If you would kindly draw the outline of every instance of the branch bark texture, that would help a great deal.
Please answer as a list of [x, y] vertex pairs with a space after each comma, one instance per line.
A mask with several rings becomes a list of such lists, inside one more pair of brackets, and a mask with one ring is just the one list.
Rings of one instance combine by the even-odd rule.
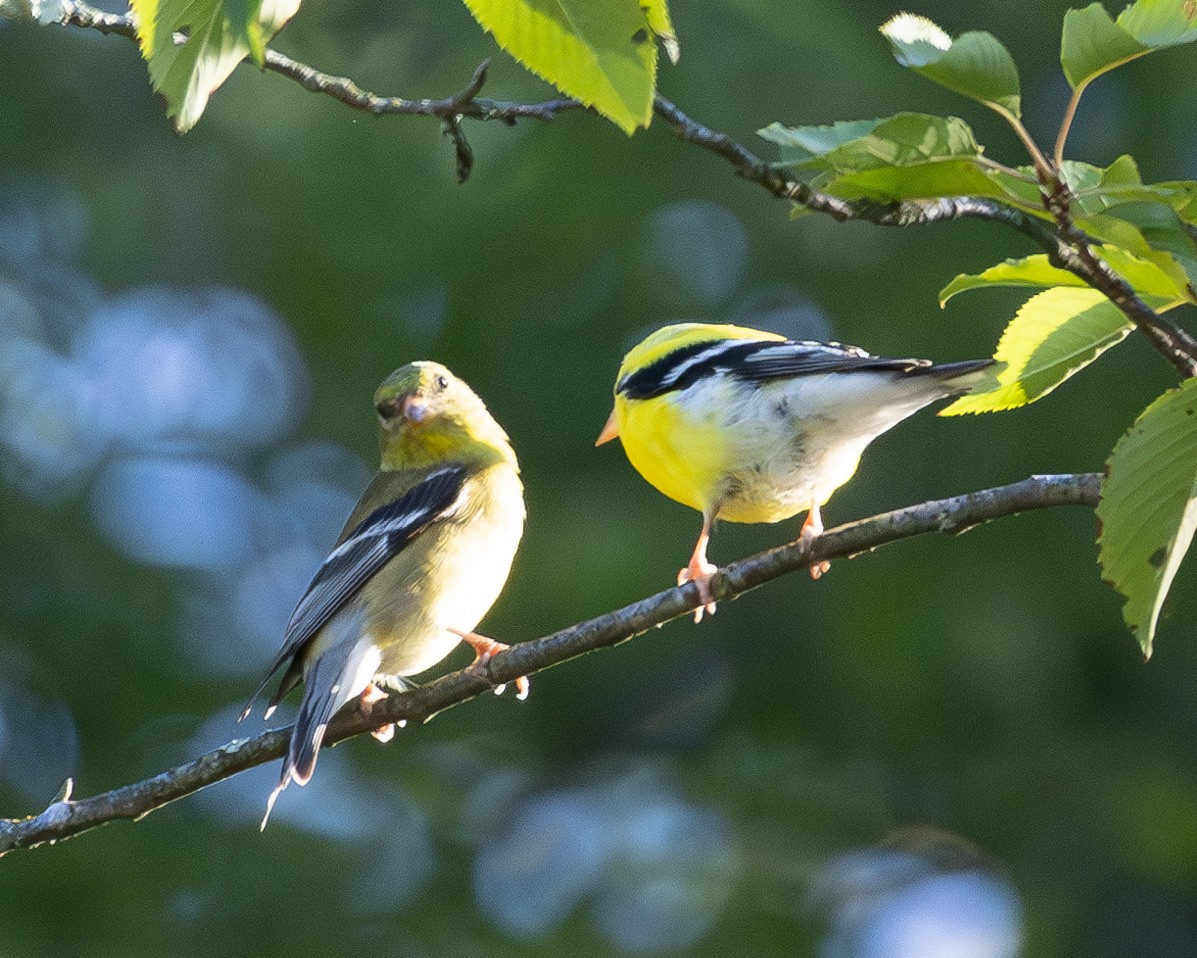
[[[828, 530], [809, 547], [796, 543], [768, 550], [725, 567], [712, 584], [716, 598], [726, 601], [816, 561], [849, 558], [905, 538], [933, 532], [959, 534], [988, 521], [1026, 511], [1064, 506], [1096, 507], [1101, 479], [1098, 474], [1035, 476], [1012, 484], [907, 507]], [[499, 683], [508, 683], [598, 649], [614, 645], [694, 610], [699, 601], [696, 587], [690, 583], [659, 593], [602, 616], [516, 646], [490, 660], [487, 679], [470, 670], [457, 671], [416, 689], [381, 701], [368, 717], [356, 712], [344, 713], [331, 725], [325, 740], [328, 744], [367, 732], [389, 721], [426, 722], [441, 711], [477, 697]], [[69, 787], [41, 813], [25, 819], [0, 819], [0, 854], [69, 838], [116, 820], [137, 820], [159, 808], [249, 768], [282, 756], [289, 740], [290, 727], [266, 732], [254, 738], [236, 741], [148, 779], [87, 798], [71, 800]]]
[[[1092, 241], [1070, 223], [1065, 195], [1050, 196], [1047, 206], [1056, 219], [1055, 224], [993, 200], [974, 197], [956, 197], [885, 204], [869, 201], [847, 201], [819, 192], [778, 166], [764, 161], [735, 140], [696, 121], [663, 96], [655, 96], [653, 113], [684, 141], [724, 158], [741, 177], [764, 188], [771, 194], [842, 221], [861, 220], [884, 226], [910, 226], [954, 219], [973, 218], [1002, 223], [1021, 232], [1047, 253], [1053, 263], [1073, 273], [1109, 298], [1185, 378], [1197, 375], [1197, 340], [1139, 298], [1134, 289], [1095, 254]], [[363, 89], [349, 78], [325, 73], [269, 48], [265, 56], [265, 68], [295, 81], [305, 89], [332, 97], [352, 109], [376, 115], [392, 114], [441, 118], [443, 132], [454, 144], [459, 182], [469, 178], [474, 156], [462, 126], [462, 119], [514, 123], [521, 119], [552, 120], [562, 112], [585, 109], [579, 102], [565, 96], [528, 104], [481, 98], [489, 63], [482, 63], [462, 91], [442, 99], [416, 99], [380, 95]], [[107, 14], [80, 0], [65, 0], [63, 24], [117, 34], [136, 41], [136, 26], [131, 14]]]

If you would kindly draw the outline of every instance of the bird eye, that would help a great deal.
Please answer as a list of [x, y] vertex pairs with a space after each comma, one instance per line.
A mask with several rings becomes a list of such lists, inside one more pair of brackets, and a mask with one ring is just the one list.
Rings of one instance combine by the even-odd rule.
[[438, 375], [434, 381], [436, 387], [440, 392], [448, 388], [449, 383], [447, 378], [443, 375]]

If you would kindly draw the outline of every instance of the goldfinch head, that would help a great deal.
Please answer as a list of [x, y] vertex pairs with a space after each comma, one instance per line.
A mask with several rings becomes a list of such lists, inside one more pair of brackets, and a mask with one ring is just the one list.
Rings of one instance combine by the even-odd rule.
[[373, 399], [379, 422], [383, 468], [407, 468], [440, 462], [448, 458], [482, 459], [503, 458], [515, 466], [515, 457], [506, 434], [470, 387], [441, 364], [430, 361], [417, 361], [397, 369], [377, 389]]
[[781, 335], [728, 324], [683, 323], [662, 327], [641, 341], [625, 355], [618, 372], [614, 388], [615, 399], [614, 408], [595, 444], [600, 445], [620, 436], [620, 417], [627, 400], [624, 394], [632, 377], [660, 366], [668, 366], [676, 353], [730, 340], [785, 340]]

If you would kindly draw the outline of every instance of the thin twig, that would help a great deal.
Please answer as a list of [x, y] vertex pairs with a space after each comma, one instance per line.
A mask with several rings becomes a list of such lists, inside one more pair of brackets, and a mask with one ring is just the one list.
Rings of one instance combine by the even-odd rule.
[[1071, 127], [1074, 120], [1081, 96], [1085, 88], [1085, 84], [1073, 90], [1068, 102], [1055, 143], [1054, 152], [1054, 162], [1057, 170], [1061, 170], [1064, 160], [1064, 151]]
[[976, 197], [953, 197], [891, 203], [872, 201], [848, 201], [825, 195], [787, 176], [782, 170], [761, 160], [745, 147], [695, 121], [659, 94], [655, 102], [655, 113], [682, 139], [717, 154], [732, 164], [743, 178], [758, 184], [776, 196], [790, 200], [843, 221], [853, 219], [868, 221], [877, 225], [904, 227], [953, 219], [970, 218], [1001, 222], [1023, 233], [1047, 253], [1054, 264], [1073, 273], [1106, 296], [1142, 331], [1154, 347], [1186, 378], [1197, 375], [1197, 341], [1183, 329], [1151, 308], [1137, 295], [1132, 287], [1103, 263], [1093, 250], [1094, 241], [1072, 225], [1066, 204], [1052, 211], [1060, 222], [1055, 230], [1050, 222], [994, 200]]
[[[743, 145], [693, 120], [662, 95], [654, 97], [654, 113], [683, 140], [726, 159], [742, 177], [776, 196], [841, 220], [862, 220], [885, 226], [908, 226], [961, 218], [973, 218], [1001, 222], [1023, 233], [1048, 253], [1054, 263], [1070, 271], [1109, 297], [1183, 376], [1197, 375], [1197, 341], [1173, 322], [1152, 309], [1118, 276], [1097, 257], [1088, 238], [1065, 222], [1059, 232], [1032, 215], [993, 200], [973, 197], [958, 197], [890, 203], [847, 201], [819, 192], [788, 174], [784, 169], [760, 159]], [[458, 180], [468, 177], [474, 156], [460, 124], [463, 119], [496, 120], [511, 124], [520, 119], [552, 120], [561, 112], [583, 109], [582, 104], [566, 96], [528, 104], [483, 99], [478, 96], [486, 80], [487, 61], [479, 66], [464, 90], [444, 99], [411, 99], [381, 96], [364, 90], [347, 78], [324, 73], [268, 48], [264, 68], [294, 80], [307, 90], [331, 96], [349, 107], [376, 115], [393, 114], [441, 118], [443, 131], [455, 144]], [[66, 0], [63, 23], [137, 39], [133, 16], [102, 13], [81, 0]], [[1040, 154], [1037, 166], [1047, 166]]]
[[[1101, 480], [1097, 474], [1033, 476], [1012, 484], [904, 508], [829, 530], [809, 546], [792, 544], [766, 551], [727, 566], [712, 582], [716, 599], [729, 600], [789, 572], [809, 567], [812, 562], [853, 557], [902, 539], [932, 532], [957, 534], [994, 519], [1025, 511], [1071, 505], [1095, 507]], [[659, 593], [618, 610], [536, 640], [518, 644], [488, 661], [488, 681], [472, 670], [457, 671], [411, 691], [385, 699], [367, 716], [353, 710], [342, 714], [330, 727], [324, 742], [333, 743], [394, 721], [425, 722], [441, 711], [479, 696], [494, 684], [509, 683], [594, 650], [617, 644], [692, 611], [699, 601], [696, 587], [691, 583]], [[70, 799], [70, 784], [41, 814], [23, 819], [0, 820], [0, 854], [69, 838], [116, 820], [136, 820], [168, 804], [251, 767], [281, 757], [287, 746], [290, 728], [269, 731], [249, 740], [239, 740], [146, 780], [80, 800]]]
[[445, 120], [466, 118], [483, 121], [497, 120], [510, 125], [521, 119], [532, 119], [547, 122], [555, 119], [558, 113], [583, 109], [582, 105], [572, 98], [560, 97], [533, 103], [521, 103], [493, 100], [477, 96], [486, 80], [489, 61], [484, 61], [475, 71], [470, 83], [455, 95], [439, 99], [411, 99], [395, 96], [382, 96], [362, 89], [351, 79], [321, 72], [272, 49], [267, 49], [264, 68], [293, 80], [309, 91], [327, 95], [354, 109], [376, 115], [394, 114], [398, 115], [436, 117]]

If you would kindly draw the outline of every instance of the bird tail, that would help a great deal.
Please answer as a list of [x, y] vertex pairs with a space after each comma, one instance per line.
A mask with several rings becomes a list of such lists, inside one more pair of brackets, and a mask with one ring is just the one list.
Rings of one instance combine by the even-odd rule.
[[911, 374], [930, 376], [942, 382], [949, 395], [959, 395], [987, 390], [996, 386], [996, 377], [1005, 367], [1005, 363], [999, 363], [992, 359], [984, 359], [931, 365], [910, 370]]
[[261, 828], [265, 827], [278, 796], [292, 780], [302, 787], [310, 780], [328, 724], [339, 709], [362, 692], [371, 681], [381, 661], [379, 649], [363, 637], [355, 641], [333, 644], [318, 656], [305, 680], [304, 692], [278, 784], [271, 794]]

